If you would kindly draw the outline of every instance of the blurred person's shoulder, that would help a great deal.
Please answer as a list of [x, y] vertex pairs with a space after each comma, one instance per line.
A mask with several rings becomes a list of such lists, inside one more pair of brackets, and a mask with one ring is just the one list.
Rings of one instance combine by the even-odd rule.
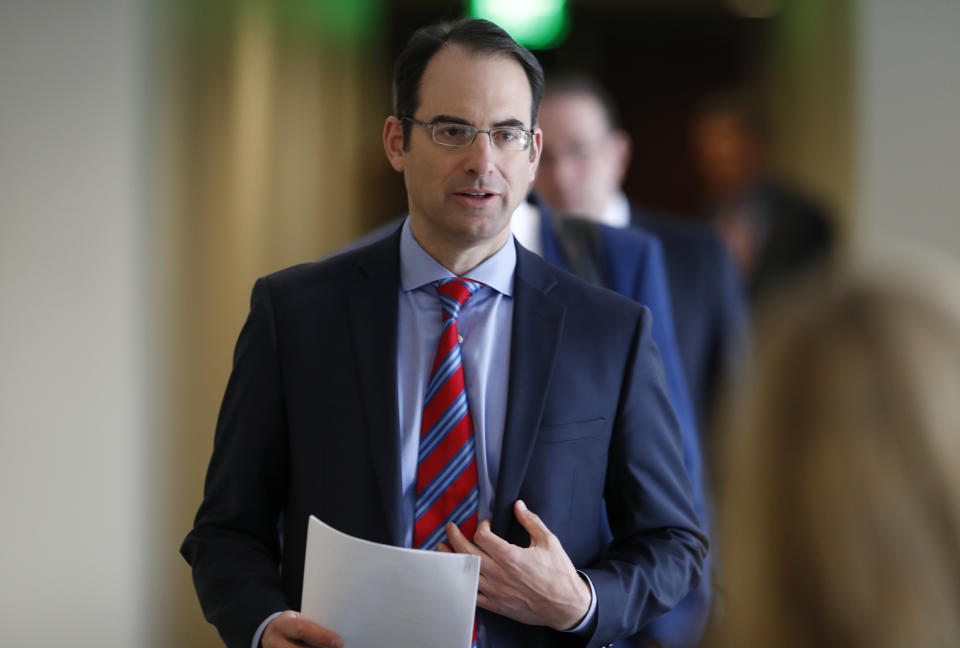
[[631, 224], [656, 236], [661, 242], [667, 254], [678, 254], [708, 265], [724, 265], [733, 263], [723, 243], [712, 226], [707, 224], [685, 220], [678, 217], [644, 211], [634, 210]]
[[779, 179], [766, 179], [760, 183], [758, 193], [761, 199], [778, 218], [785, 219], [819, 227], [825, 229], [832, 229], [833, 219], [831, 212], [820, 199], [807, 191], [790, 182]]

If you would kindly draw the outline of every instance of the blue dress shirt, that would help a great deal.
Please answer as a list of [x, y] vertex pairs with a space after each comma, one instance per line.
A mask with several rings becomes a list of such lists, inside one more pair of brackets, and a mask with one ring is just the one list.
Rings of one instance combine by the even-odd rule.
[[[464, 304], [456, 325], [462, 338], [461, 349], [468, 404], [474, 424], [479, 488], [478, 520], [488, 519], [491, 515], [494, 486], [497, 480], [506, 414], [513, 308], [513, 284], [516, 259], [516, 251], [512, 237], [498, 251], [468, 273], [469, 278], [485, 284]], [[404, 223], [400, 241], [400, 276], [398, 320], [398, 356], [397, 360], [398, 416], [400, 427], [402, 507], [404, 527], [404, 546], [412, 546], [419, 442], [424, 390], [428, 382], [442, 328], [441, 305], [433, 282], [457, 276], [428, 255], [413, 237], [408, 220]]]

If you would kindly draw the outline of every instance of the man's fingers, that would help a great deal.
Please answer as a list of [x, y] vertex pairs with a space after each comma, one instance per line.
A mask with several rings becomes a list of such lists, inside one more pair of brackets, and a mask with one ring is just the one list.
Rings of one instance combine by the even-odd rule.
[[482, 593], [478, 593], [477, 598], [477, 606], [481, 608], [498, 614], [502, 614], [508, 610], [501, 602]]
[[495, 605], [492, 600], [481, 592], [478, 592], [476, 602], [477, 606], [484, 609], [494, 612], [498, 611], [494, 609]]
[[516, 548], [508, 542], [500, 537], [491, 530], [489, 520], [484, 520], [479, 523], [474, 536], [474, 543], [481, 549], [498, 563], [509, 564], [512, 559], [512, 553]]
[[517, 519], [530, 536], [531, 540], [531, 545], [540, 545], [546, 543], [553, 534], [549, 529], [536, 514], [529, 510], [523, 500], [519, 499], [515, 503], [515, 515]]
[[[446, 530], [451, 547], [454, 552], [474, 554], [480, 556], [481, 560], [480, 576], [482, 580], [487, 576], [501, 581], [505, 578], [503, 569], [498, 559], [488, 554], [486, 550], [474, 542], [470, 542], [454, 524], [448, 523]], [[489, 520], [481, 522], [474, 537], [475, 542], [481, 529], [485, 526], [487, 534], [499, 540], [497, 536], [489, 531]], [[513, 547], [507, 543], [501, 541], [506, 547]]]
[[343, 640], [335, 633], [328, 629], [314, 623], [308, 621], [300, 617], [300, 639], [309, 645], [320, 646], [327, 648], [342, 648], [343, 644]]
[[469, 541], [455, 524], [448, 522], [445, 527], [450, 546], [454, 552], [461, 553], [481, 554], [480, 550]]
[[297, 611], [286, 611], [270, 622], [264, 632], [262, 642], [265, 648], [279, 648], [291, 645], [301, 645], [305, 644], [327, 648], [343, 648], [343, 640], [339, 635], [328, 629], [304, 619]]
[[298, 623], [296, 638], [309, 643], [325, 646], [330, 646], [330, 648], [340, 648], [342, 645], [342, 639], [335, 633], [326, 628], [305, 619], [298, 613], [297, 618]]

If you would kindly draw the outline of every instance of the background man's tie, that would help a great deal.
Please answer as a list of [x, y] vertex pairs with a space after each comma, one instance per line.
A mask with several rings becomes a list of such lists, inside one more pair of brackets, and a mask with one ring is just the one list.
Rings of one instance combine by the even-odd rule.
[[448, 541], [443, 525], [450, 520], [458, 525], [466, 537], [472, 540], [477, 524], [478, 486], [473, 423], [468, 406], [461, 357], [461, 350], [457, 321], [462, 306], [483, 284], [468, 279], [456, 278], [435, 285], [442, 305], [443, 327], [425, 396], [418, 456], [417, 489], [413, 546], [417, 548], [432, 550], [441, 542]]

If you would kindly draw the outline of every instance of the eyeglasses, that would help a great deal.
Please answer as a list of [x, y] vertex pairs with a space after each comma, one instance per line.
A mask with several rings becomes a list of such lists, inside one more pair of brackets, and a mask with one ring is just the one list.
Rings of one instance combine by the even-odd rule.
[[402, 119], [431, 130], [433, 141], [440, 145], [454, 147], [466, 147], [472, 144], [479, 133], [488, 134], [492, 146], [500, 150], [515, 151], [525, 150], [529, 146], [533, 136], [533, 132], [514, 127], [497, 127], [487, 130], [481, 130], [469, 125], [445, 122], [425, 123], [410, 117], [403, 117]]

